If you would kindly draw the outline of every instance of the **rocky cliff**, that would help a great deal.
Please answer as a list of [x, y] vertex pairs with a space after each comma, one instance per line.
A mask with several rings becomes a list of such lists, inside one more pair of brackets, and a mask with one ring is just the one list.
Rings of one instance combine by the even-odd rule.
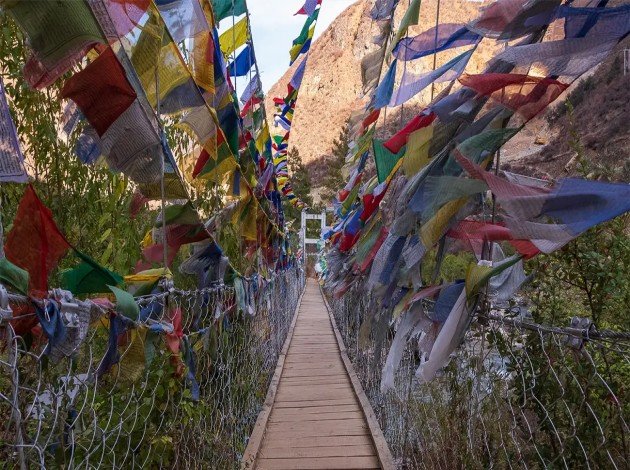
[[[335, 20], [312, 46], [309, 61], [298, 100], [291, 134], [290, 147], [297, 148], [303, 161], [308, 164], [330, 153], [333, 141], [337, 136], [351, 112], [362, 106], [362, 90], [360, 64], [363, 57], [374, 49], [372, 39], [378, 32], [369, 15], [373, 0], [359, 0], [348, 8]], [[480, 7], [491, 2], [486, 1], [452, 0], [448, 2], [441, 1], [439, 23], [460, 23], [476, 17]], [[410, 29], [410, 34], [415, 34], [435, 26], [438, 0], [423, 0], [420, 24]], [[267, 110], [273, 110], [273, 97], [285, 97], [288, 81], [292, 78], [297, 63], [270, 89], [266, 99]], [[491, 55], [491, 47], [482, 45], [471, 61], [470, 69], [474, 72], [482, 69]], [[410, 71], [416, 72], [429, 71], [433, 65], [433, 57], [410, 62]], [[428, 101], [429, 96], [425, 93], [405, 105], [407, 115], [411, 116], [411, 110]], [[456, 56], [456, 52], [447, 52], [439, 55], [437, 67]], [[388, 120], [397, 119], [389, 109]], [[404, 13], [404, 8], [398, 7], [399, 14]]]
[[[369, 15], [373, 0], [359, 0], [344, 11], [327, 29], [313, 45], [296, 108], [289, 147], [296, 148], [305, 164], [314, 167], [313, 187], [319, 186], [326, 159], [344, 124], [352, 112], [363, 106], [360, 62], [364, 56], [375, 49], [372, 40], [378, 31]], [[627, 83], [630, 76], [623, 76], [622, 50], [630, 47], [628, 38], [594, 75], [587, 90], [583, 90], [572, 116], [562, 114], [549, 125], [545, 114], [530, 122], [525, 130], [507, 146], [502, 160], [516, 171], [548, 177], [554, 177], [573, 172], [574, 165], [565, 166], [575, 155], [566, 137], [571, 132], [585, 135], [586, 154], [596, 158], [605, 153], [607, 163], [617, 166], [629, 157], [628, 143], [630, 132], [627, 122], [630, 93]], [[425, 91], [400, 108], [386, 110], [380, 117], [381, 134], [392, 133], [430, 101], [430, 89]], [[476, 17], [482, 7], [492, 1], [451, 0], [440, 4], [439, 23], [464, 23]], [[480, 73], [497, 51], [497, 42], [487, 40], [482, 42], [473, 56], [467, 69], [469, 73]], [[435, 26], [438, 0], [422, 0], [420, 24], [410, 29], [410, 36]], [[273, 98], [286, 96], [287, 84], [298, 64], [294, 64], [269, 91], [266, 101], [269, 117], [273, 116]], [[413, 73], [430, 71], [434, 65], [433, 56], [407, 63]], [[439, 66], [461, 53], [462, 49], [439, 53], [435, 66]], [[549, 39], [558, 39], [563, 35], [561, 26], [550, 28]], [[397, 15], [402, 16], [404, 8], [399, 7]], [[395, 25], [401, 20], [397, 16]], [[564, 103], [565, 96], [558, 101]]]

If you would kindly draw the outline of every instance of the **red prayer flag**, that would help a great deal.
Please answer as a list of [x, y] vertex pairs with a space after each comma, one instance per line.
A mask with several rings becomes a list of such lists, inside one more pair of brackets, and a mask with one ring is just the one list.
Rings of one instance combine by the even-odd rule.
[[479, 94], [489, 97], [521, 115], [525, 120], [530, 120], [558, 97], [569, 86], [554, 79], [537, 77], [521, 74], [486, 73], [477, 75], [463, 74], [459, 79], [461, 84], [474, 90]]
[[42, 293], [48, 291], [48, 276], [71, 247], [57, 227], [52, 217], [51, 211], [41, 202], [32, 186], [28, 185], [19, 205], [12, 229], [8, 234], [5, 246], [6, 258], [14, 264], [29, 272], [29, 293]]
[[249, 111], [254, 105], [262, 103], [262, 99], [256, 96], [254, 96], [245, 104], [241, 112], [241, 117], [245, 117]]
[[397, 154], [407, 143], [409, 135], [417, 130], [428, 126], [435, 120], [436, 116], [433, 112], [429, 114], [420, 114], [407, 123], [407, 125], [383, 144], [391, 153]]
[[494, 224], [478, 221], [465, 220], [461, 221], [447, 233], [448, 237], [469, 241], [476, 240], [488, 242], [491, 241], [507, 241], [522, 255], [528, 259], [540, 253], [540, 250], [529, 240], [515, 239], [510, 229], [500, 224]]
[[71, 77], [66, 81], [61, 92], [61, 97], [72, 99], [77, 105], [98, 134], [102, 136], [116, 119], [134, 102], [137, 96], [127, 78], [124, 70], [115, 54], [111, 48], [108, 48], [84, 69]]
[[376, 122], [380, 115], [380, 112], [381, 108], [373, 110], [363, 121], [362, 124], [362, 132], [375, 122]]
[[118, 36], [124, 36], [130, 32], [139, 25], [140, 21], [146, 12], [151, 2], [150, 0], [110, 0], [104, 3], [107, 9], [108, 18], [112, 23]]

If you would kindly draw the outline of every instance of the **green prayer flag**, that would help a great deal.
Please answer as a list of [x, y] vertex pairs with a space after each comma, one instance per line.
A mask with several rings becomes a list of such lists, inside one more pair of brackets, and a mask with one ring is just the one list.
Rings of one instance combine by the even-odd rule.
[[449, 202], [479, 194], [487, 190], [488, 188], [485, 182], [479, 180], [467, 178], [446, 175], [436, 177], [432, 176], [428, 176], [425, 181], [425, 185], [422, 208], [422, 220], [428, 220], [436, 214], [439, 209]]
[[468, 298], [470, 298], [477, 294], [483, 286], [487, 284], [491, 278], [497, 276], [523, 259], [523, 256], [512, 256], [494, 267], [484, 266], [480, 266], [474, 263], [470, 265], [466, 277], [466, 290]]
[[110, 285], [120, 285], [123, 281], [122, 276], [103, 267], [87, 255], [75, 250], [75, 255], [82, 261], [77, 267], [63, 271], [61, 275], [61, 283], [64, 289], [68, 290], [74, 294], [94, 294], [107, 292]]
[[357, 245], [357, 249], [355, 259], [356, 263], [362, 264], [369, 254], [380, 235], [382, 227], [382, 221], [378, 218], [373, 218], [372, 220], [376, 221], [368, 227], [364, 229], [364, 234]]
[[[477, 164], [481, 164], [484, 160], [493, 154], [505, 143], [521, 129], [515, 128], [502, 128], [488, 130], [467, 139], [461, 143], [456, 147], [455, 151]], [[449, 175], [458, 175], [461, 171], [461, 167], [457, 162], [453, 154], [451, 154], [448, 161], [445, 166], [444, 174]]]
[[253, 126], [256, 130], [260, 129], [260, 127], [263, 121], [263, 117], [262, 108], [261, 108], [254, 111], [253, 116]]
[[420, 10], [421, 0], [413, 0], [409, 6], [407, 10], [400, 23], [398, 31], [395, 38], [392, 42], [392, 50], [394, 46], [395, 47], [402, 37], [406, 35], [409, 27], [413, 25], [417, 25], [419, 22], [419, 14]]
[[114, 294], [116, 298], [116, 310], [117, 312], [134, 321], [136, 321], [139, 317], [139, 308], [133, 296], [129, 293], [125, 291], [114, 286], [108, 286], [109, 288]]
[[374, 156], [376, 165], [378, 181], [380, 183], [384, 182], [393, 170], [398, 162], [404, 155], [406, 151], [406, 147], [404, 147], [396, 154], [394, 154], [387, 149], [380, 140], [374, 138], [373, 142]]
[[37, 58], [47, 68], [52, 70], [60, 66], [65, 66], [72, 62], [68, 58], [78, 60], [82, 57], [87, 45], [95, 43], [106, 43], [96, 18], [86, 0], [43, 1], [1, 1], [3, 10], [8, 11], [13, 17], [29, 39], [28, 43]]
[[293, 45], [301, 44], [305, 44], [308, 39], [312, 38], [312, 34], [310, 34], [311, 26], [317, 21], [319, 14], [320, 9], [316, 9], [314, 13], [310, 16], [307, 19], [298, 37], [293, 41]]
[[341, 214], [345, 216], [350, 210], [355, 201], [358, 196], [361, 187], [358, 183], [351, 191], [342, 204]]
[[26, 295], [28, 294], [29, 273], [21, 268], [12, 263], [3, 256], [0, 260], [0, 282], [5, 285], [11, 287], [21, 294]]
[[214, 16], [217, 22], [231, 16], [239, 16], [247, 11], [246, 6], [245, 0], [211, 0]]
[[[176, 224], [195, 225], [200, 223], [199, 217], [191, 202], [190, 201], [185, 204], [174, 204], [165, 208], [165, 221], [166, 225]], [[157, 219], [155, 226], [159, 228], [162, 227], [162, 221]]]

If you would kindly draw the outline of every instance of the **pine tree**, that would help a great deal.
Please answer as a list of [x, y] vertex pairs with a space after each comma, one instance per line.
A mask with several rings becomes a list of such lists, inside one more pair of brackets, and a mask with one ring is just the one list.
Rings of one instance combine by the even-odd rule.
[[342, 169], [345, 164], [345, 160], [349, 150], [349, 125], [347, 121], [338, 137], [333, 142], [332, 154], [327, 164], [327, 173], [323, 182], [322, 201], [326, 204], [330, 204], [335, 198], [337, 194], [342, 188], [345, 182], [342, 173]]
[[[297, 148], [294, 147], [289, 150], [287, 157], [287, 163], [290, 175], [290, 183], [298, 199], [305, 203], [309, 208], [314, 203], [311, 195], [311, 182], [309, 174], [305, 166], [302, 161]], [[288, 219], [300, 219], [300, 210], [289, 203], [285, 205], [285, 214]]]

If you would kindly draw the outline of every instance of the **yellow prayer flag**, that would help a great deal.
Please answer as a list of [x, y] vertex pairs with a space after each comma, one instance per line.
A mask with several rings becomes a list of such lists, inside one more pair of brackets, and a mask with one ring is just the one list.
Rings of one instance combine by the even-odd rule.
[[172, 275], [171, 271], [167, 268], [157, 268], [143, 271], [136, 274], [124, 276], [125, 283], [141, 283], [154, 282], [158, 280], [162, 277], [166, 277], [168, 279], [172, 279]]
[[417, 173], [428, 164], [430, 160], [429, 155], [429, 151], [433, 136], [434, 125], [432, 124], [428, 126], [417, 130], [409, 135], [406, 152], [402, 163], [405, 174], [407, 177], [411, 177]]
[[468, 198], [461, 198], [450, 202], [449, 202], [439, 209], [435, 215], [424, 224], [422, 226], [420, 230], [420, 237], [424, 246], [428, 249], [434, 246], [444, 233], [450, 221], [465, 204], [468, 200]]
[[147, 328], [143, 327], [131, 330], [126, 334], [127, 344], [121, 348], [120, 362], [112, 367], [112, 375], [122, 382], [128, 383], [132, 383], [140, 380], [145, 370], [146, 359], [145, 352], [145, 348]]
[[215, 94], [214, 77], [214, 67], [212, 61], [207, 58], [212, 57], [214, 44], [211, 31], [204, 31], [193, 38], [192, 73], [196, 84], [202, 87], [210, 93]]
[[265, 147], [265, 143], [269, 140], [270, 136], [268, 125], [265, 123], [260, 133], [256, 139], [256, 149], [262, 154], [264, 151]]
[[481, 286], [485, 284], [492, 270], [491, 266], [479, 265], [471, 262], [467, 271], [465, 284], [467, 296], [470, 297], [477, 294]]
[[248, 34], [248, 23], [247, 16], [246, 16], [238, 22], [231, 28], [223, 33], [219, 37], [221, 49], [224, 55], [227, 56], [246, 43]]

